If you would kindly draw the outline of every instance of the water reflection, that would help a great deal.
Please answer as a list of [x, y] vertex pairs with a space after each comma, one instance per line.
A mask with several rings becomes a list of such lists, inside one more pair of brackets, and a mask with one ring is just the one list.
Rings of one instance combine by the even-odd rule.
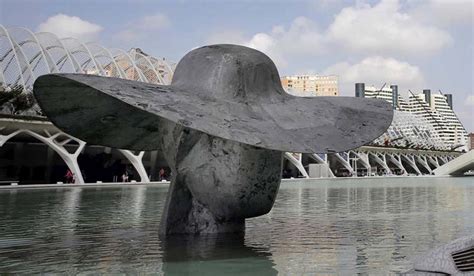
[[242, 274], [247, 275], [251, 274], [256, 275], [277, 275], [278, 273], [271, 258], [271, 254], [267, 249], [249, 246], [245, 246], [245, 240], [244, 235], [206, 235], [204, 236], [197, 236], [185, 237], [181, 236], [168, 238], [162, 241], [163, 259], [163, 269], [164, 275], [231, 275]]
[[180, 238], [161, 241], [157, 234], [167, 188], [140, 185], [119, 187], [18, 190], [0, 190], [0, 273], [40, 274], [89, 273], [112, 274], [166, 274], [170, 275], [189, 274], [239, 274], [247, 272], [254, 274], [270, 275], [278, 273], [292, 275], [311, 274], [379, 274], [396, 273], [407, 270], [413, 257], [441, 244], [474, 232], [474, 184], [471, 178], [396, 178], [390, 179], [365, 179], [283, 183], [273, 210], [268, 215], [247, 220], [245, 236], [229, 236]]

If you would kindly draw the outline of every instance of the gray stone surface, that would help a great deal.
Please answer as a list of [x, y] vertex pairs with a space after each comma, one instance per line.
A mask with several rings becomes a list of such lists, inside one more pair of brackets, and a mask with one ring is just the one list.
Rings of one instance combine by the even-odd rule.
[[162, 150], [172, 171], [172, 179], [160, 230], [161, 235], [244, 232], [246, 218], [262, 215], [270, 211], [277, 195], [281, 177], [282, 155], [283, 151], [322, 153], [352, 149], [371, 141], [383, 133], [391, 123], [393, 113], [390, 104], [384, 101], [355, 98], [333, 97], [301, 98], [289, 95], [282, 89], [279, 76], [274, 64], [267, 56], [253, 49], [234, 45], [212, 45], [191, 51], [178, 63], [171, 86], [149, 84], [120, 79], [78, 74], [53, 74], [39, 77], [34, 85], [34, 93], [44, 112], [56, 126], [67, 133], [92, 144], [131, 150]]
[[[470, 271], [463, 272], [457, 269], [452, 257], [452, 253], [458, 252], [464, 250], [471, 248], [474, 248], [474, 235], [455, 240], [446, 245], [440, 247], [422, 256], [417, 257], [414, 261], [414, 269], [404, 275], [435, 275], [439, 274], [443, 275], [474, 275], [474, 268]], [[474, 263], [474, 255], [471, 254], [470, 260], [473, 265]]]
[[242, 232], [245, 228], [245, 218], [258, 216], [269, 212], [272, 207], [276, 197], [280, 183], [282, 160], [282, 152], [263, 149], [215, 137], [169, 122], [162, 122], [164, 127], [159, 139], [172, 170], [172, 180], [161, 224], [160, 234], [166, 235], [192, 233], [199, 234], [209, 233]]
[[[267, 56], [253, 49], [234, 45], [216, 45], [199, 48], [189, 53], [178, 63], [171, 86], [150, 84], [120, 79], [78, 74], [56, 74], [41, 76], [35, 83], [35, 96], [46, 114], [58, 127], [75, 136], [92, 143], [136, 150], [152, 150], [158, 148], [152, 137], [160, 130], [154, 122], [157, 118], [163, 118], [210, 135], [251, 145], [281, 151], [315, 153], [338, 152], [358, 147], [371, 141], [383, 133], [391, 123], [393, 114], [391, 105], [383, 100], [346, 97], [296, 97], [285, 93], [281, 85], [276, 67]], [[135, 107], [132, 112], [140, 112], [140, 116], [133, 116], [123, 111], [125, 104]], [[127, 127], [134, 131], [120, 131]]]

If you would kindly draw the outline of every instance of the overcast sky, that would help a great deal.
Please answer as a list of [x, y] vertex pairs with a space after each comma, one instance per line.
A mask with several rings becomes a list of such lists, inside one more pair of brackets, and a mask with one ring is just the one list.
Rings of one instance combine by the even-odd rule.
[[0, 23], [7, 27], [16, 26], [26, 27], [35, 31], [49, 31], [61, 36], [71, 36], [88, 41], [97, 41], [107, 47], [128, 49], [137, 46], [149, 54], [177, 61], [190, 49], [210, 43], [237, 43], [256, 48], [266, 53], [276, 62], [280, 75], [303, 74], [335, 74], [339, 76], [341, 95], [354, 95], [354, 82], [363, 82], [380, 87], [384, 84], [398, 84], [401, 92], [407, 94], [409, 89], [416, 93], [424, 88], [453, 94], [455, 110], [468, 131], [474, 131], [473, 24], [473, 0], [450, 0], [422, 1], [414, 0], [392, 1], [349, 1], [331, 0], [309, 1], [273, 1], [253, 0], [231, 1], [120, 1], [116, 0], [94, 1], [82, 1], [0, 0]]

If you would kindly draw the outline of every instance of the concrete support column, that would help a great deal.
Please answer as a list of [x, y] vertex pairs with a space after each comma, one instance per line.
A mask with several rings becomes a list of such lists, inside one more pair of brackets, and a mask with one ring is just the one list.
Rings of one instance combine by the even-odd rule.
[[335, 176], [331, 169], [330, 170], [329, 162], [327, 162], [327, 154], [324, 154], [322, 158], [319, 154], [310, 154], [309, 156], [319, 164], [327, 164], [329, 177], [335, 177]]
[[301, 162], [301, 158], [297, 159], [298, 158], [294, 157], [292, 153], [285, 152], [284, 157], [292, 163], [304, 177], [304, 178], [308, 178], [309, 176], [305, 169], [304, 168], [302, 163]]
[[[440, 166], [446, 164], [448, 161], [446, 157], [444, 156], [438, 156], [438, 162], [440, 165]], [[440, 160], [444, 163], [441, 163], [443, 164], [439, 163], [439, 160]]]
[[424, 168], [426, 168], [430, 174], [432, 173], [432, 169], [429, 166], [427, 162], [427, 160], [425, 156], [421, 156], [417, 155], [416, 158], [416, 159], [420, 165], [421, 164]]
[[[22, 130], [22, 132], [26, 133], [48, 145], [52, 149], [62, 158], [75, 177], [75, 183], [82, 184], [84, 183], [84, 181], [79, 165], [77, 161], [78, 156], [82, 151], [86, 144], [85, 142], [72, 137], [63, 133], [59, 132], [49, 137], [45, 137], [37, 133], [30, 130]], [[64, 146], [72, 140], [76, 141], [78, 143], [78, 147], [73, 153], [69, 153]], [[70, 138], [60, 142], [56, 140], [61, 136], [66, 136]]]
[[354, 175], [354, 170], [351, 166], [350, 163], [341, 156], [340, 153], [335, 153], [334, 155], [338, 160], [350, 173]]
[[367, 174], [370, 175], [371, 173], [371, 167], [368, 159], [368, 155], [366, 153], [354, 151], [350, 151], [349, 153], [351, 153], [357, 157], [359, 159], [355, 162], [360, 161], [361, 165], [367, 170]]
[[386, 157], [384, 156], [381, 157], [377, 155], [379, 154], [373, 153], [368, 153], [372, 155], [376, 163], [377, 163], [384, 168], [384, 170], [388, 173], [392, 173], [392, 172], [386, 162]]
[[138, 173], [140, 177], [140, 182], [150, 182], [149, 178], [142, 161], [143, 156], [145, 152], [141, 150], [138, 154], [134, 154], [132, 151], [128, 150], [124, 150], [120, 149], [119, 151], [129, 160]]
[[428, 162], [435, 166], [435, 168], [439, 167], [440, 166], [436, 156], [435, 157], [429, 156], [427, 158]]
[[327, 155], [325, 155], [325, 159], [321, 158], [318, 154], [313, 154], [315, 153], [311, 154], [310, 153], [310, 157], [318, 163], [320, 164], [327, 163], [326, 160], [327, 162]]
[[406, 155], [402, 154], [401, 156], [415, 171], [418, 175], [420, 175], [422, 174], [418, 167], [417, 166], [414, 157], [410, 155]]
[[387, 154], [392, 163], [394, 163], [397, 167], [403, 171], [403, 175], [407, 175], [408, 174], [406, 169], [404, 167], [401, 161], [401, 157], [399, 156], [395, 156], [391, 154]]

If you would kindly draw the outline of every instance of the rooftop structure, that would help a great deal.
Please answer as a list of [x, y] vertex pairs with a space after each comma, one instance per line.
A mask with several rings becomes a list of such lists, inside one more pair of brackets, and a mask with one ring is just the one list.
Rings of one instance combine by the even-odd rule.
[[337, 76], [331, 76], [309, 75], [294, 75], [292, 76], [285, 76], [281, 78], [281, 82], [284, 89], [295, 95], [310, 96], [339, 96], [338, 85], [338, 80]]

